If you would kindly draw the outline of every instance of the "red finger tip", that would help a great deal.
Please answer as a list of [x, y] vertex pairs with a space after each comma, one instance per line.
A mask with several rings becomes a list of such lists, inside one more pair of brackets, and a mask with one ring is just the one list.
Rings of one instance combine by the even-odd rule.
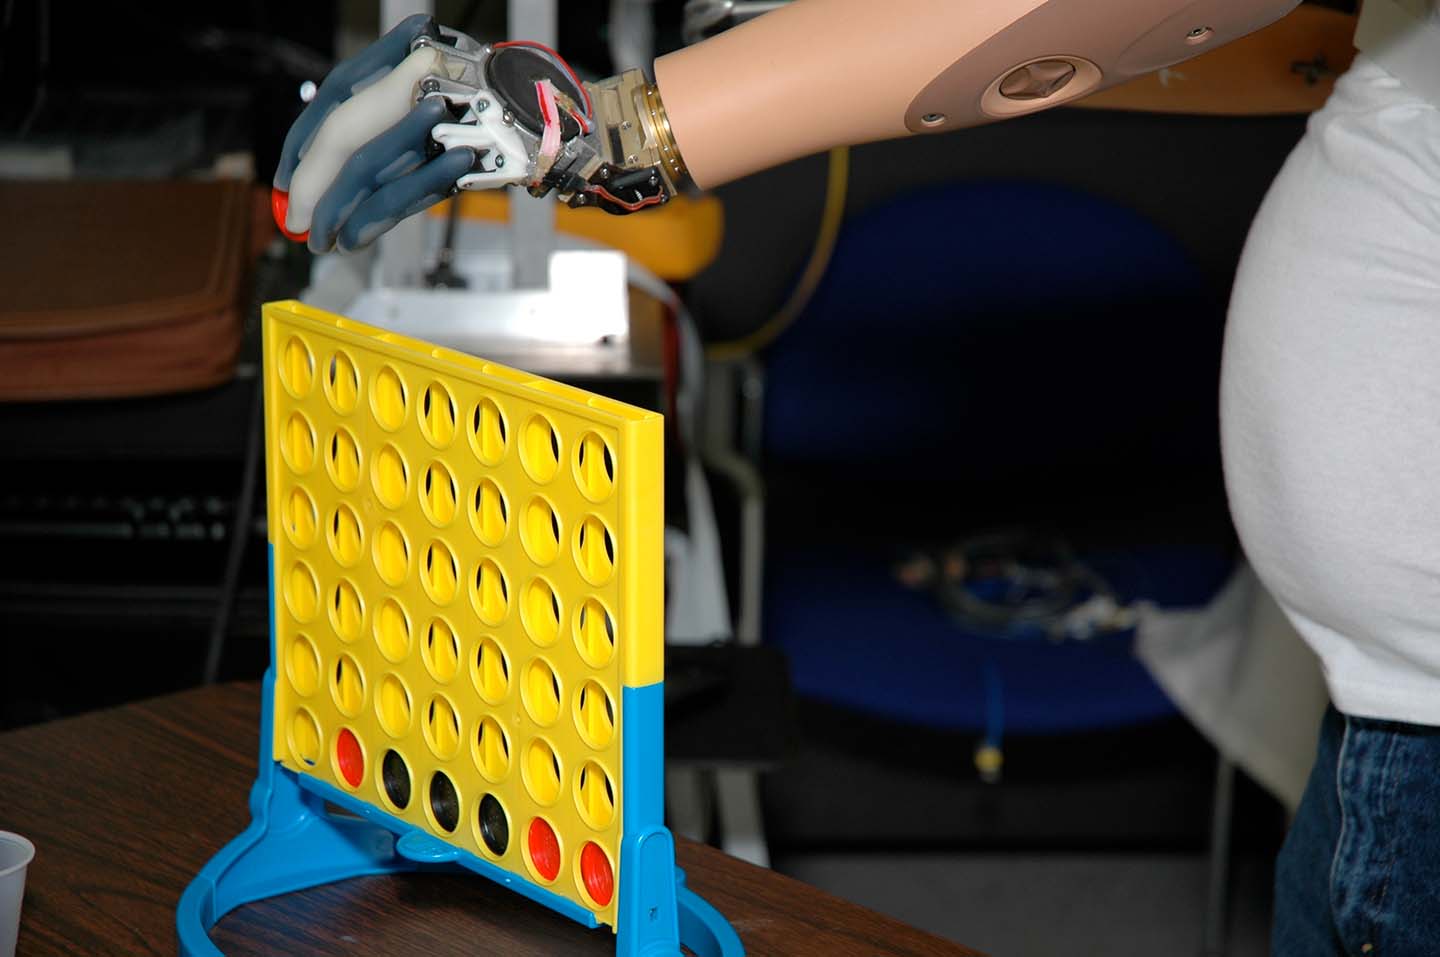
[[288, 192], [282, 190], [277, 187], [272, 187], [271, 204], [272, 216], [281, 233], [288, 239], [302, 243], [308, 240], [309, 230], [298, 234], [292, 232], [287, 228], [286, 223], [288, 212]]

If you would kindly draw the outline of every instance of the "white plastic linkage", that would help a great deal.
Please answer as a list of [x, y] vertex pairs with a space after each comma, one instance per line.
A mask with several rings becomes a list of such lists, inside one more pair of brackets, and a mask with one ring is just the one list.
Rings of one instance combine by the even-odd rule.
[[486, 189], [527, 182], [533, 173], [531, 160], [525, 142], [513, 124], [504, 123], [503, 110], [492, 100], [489, 91], [482, 90], [471, 99], [470, 108], [462, 122], [437, 124], [432, 130], [431, 137], [446, 149], [465, 147], [488, 151], [480, 161], [480, 168], [460, 178], [456, 183], [460, 189]]

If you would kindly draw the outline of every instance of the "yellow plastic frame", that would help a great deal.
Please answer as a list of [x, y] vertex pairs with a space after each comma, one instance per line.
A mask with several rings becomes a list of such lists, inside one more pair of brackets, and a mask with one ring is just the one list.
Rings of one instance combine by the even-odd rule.
[[[326, 782], [404, 821], [571, 900], [614, 927], [618, 893], [602, 907], [586, 891], [580, 868], [580, 849], [592, 841], [606, 854], [618, 888], [626, 771], [622, 763], [623, 690], [655, 684], [663, 677], [663, 421], [658, 414], [291, 302], [265, 306], [264, 332], [269, 533], [273, 555], [275, 644], [274, 756], [283, 766]], [[537, 815], [552, 825], [562, 851], [559, 875], [547, 882], [530, 860], [525, 833]], [[493, 854], [480, 834], [477, 809], [484, 794], [492, 794], [506, 810], [510, 839], [504, 854]], [[446, 774], [459, 796], [459, 824], [452, 833], [441, 827], [426, 797], [435, 774]], [[410, 771], [410, 800], [400, 808], [387, 791], [381, 764], [393, 749]], [[343, 729], [352, 733], [364, 760], [357, 785], [343, 774], [337, 748]]]

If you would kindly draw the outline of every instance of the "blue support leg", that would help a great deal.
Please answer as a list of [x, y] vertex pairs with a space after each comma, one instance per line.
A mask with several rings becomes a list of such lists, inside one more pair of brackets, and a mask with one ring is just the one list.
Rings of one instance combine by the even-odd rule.
[[664, 827], [656, 827], [625, 837], [621, 848], [619, 902], [617, 917], [617, 957], [679, 957], [680, 933], [675, 874], [674, 839]]
[[719, 911], [685, 885], [685, 873], [677, 868], [675, 872], [681, 942], [699, 957], [744, 957], [744, 947], [734, 929]]
[[663, 683], [623, 688], [626, 798], [619, 874], [616, 957], [679, 957], [682, 943], [699, 957], [744, 957], [744, 947], [731, 926], [715, 909], [685, 886], [684, 874], [676, 867], [674, 838], [663, 825], [663, 791], [664, 769], [663, 744]]
[[685, 874], [675, 867], [674, 839], [666, 828], [659, 827], [626, 838], [621, 852], [620, 895], [616, 957], [679, 957], [682, 943], [699, 957], [744, 957], [744, 946], [731, 926], [719, 912], [685, 885]]
[[323, 798], [302, 788], [296, 775], [262, 753], [271, 739], [273, 672], [266, 672], [261, 725], [262, 756], [256, 781], [250, 793], [251, 825], [210, 860], [184, 892], [177, 909], [177, 928], [181, 957], [221, 957], [221, 951], [209, 940], [208, 931], [228, 912], [246, 903], [350, 877], [413, 870], [417, 865], [396, 854], [394, 834], [368, 821], [332, 816], [325, 811]]

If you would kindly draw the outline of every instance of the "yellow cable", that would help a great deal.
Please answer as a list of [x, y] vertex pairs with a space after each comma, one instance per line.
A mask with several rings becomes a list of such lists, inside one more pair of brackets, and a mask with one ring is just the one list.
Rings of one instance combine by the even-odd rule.
[[789, 297], [775, 315], [754, 331], [738, 339], [714, 344], [705, 350], [707, 357], [717, 360], [730, 360], [748, 356], [771, 344], [792, 324], [808, 304], [828, 267], [843, 219], [848, 182], [849, 147], [833, 148], [829, 153], [827, 188], [823, 212], [811, 254], [799, 281]]

